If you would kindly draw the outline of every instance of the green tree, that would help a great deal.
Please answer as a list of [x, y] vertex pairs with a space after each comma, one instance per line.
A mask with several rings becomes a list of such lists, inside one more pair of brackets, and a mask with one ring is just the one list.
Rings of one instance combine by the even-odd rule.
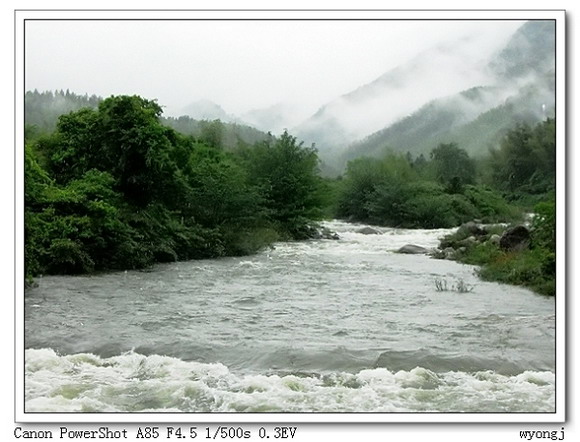
[[218, 148], [223, 148], [223, 140], [225, 133], [225, 129], [223, 123], [219, 119], [211, 121], [201, 121], [200, 124], [201, 128], [199, 138], [203, 143], [211, 147]]
[[38, 148], [46, 154], [49, 171], [59, 184], [65, 184], [71, 180], [81, 178], [87, 171], [94, 169], [108, 172], [114, 177], [116, 187], [133, 204], [143, 207], [152, 201], [160, 199], [175, 190], [174, 173], [176, 166], [171, 160], [180, 136], [160, 123], [161, 107], [155, 102], [136, 96], [121, 96], [109, 98], [101, 102], [97, 110], [84, 109], [61, 116], [54, 134], [39, 141]]
[[[348, 163], [338, 205], [338, 216], [349, 218], [360, 221], [370, 221], [382, 224], [392, 222], [393, 216], [404, 203], [406, 197], [405, 190], [407, 183], [415, 181], [418, 176], [406, 157], [401, 154], [388, 153], [382, 160], [367, 158], [359, 158]], [[398, 214], [395, 218], [399, 219]]]
[[321, 179], [318, 175], [318, 158], [314, 147], [305, 147], [302, 142], [298, 143], [296, 139], [285, 131], [280, 137], [273, 142], [268, 141], [259, 143], [252, 148], [244, 150], [242, 155], [252, 180], [260, 189], [270, 218], [273, 221], [294, 238], [300, 238], [304, 236], [312, 220], [319, 219], [322, 215], [321, 208]]
[[459, 148], [456, 143], [442, 143], [432, 150], [430, 155], [433, 165], [436, 180], [445, 186], [450, 193], [460, 193], [465, 185], [474, 183], [476, 172], [475, 163], [464, 149]]
[[532, 128], [524, 124], [520, 124], [508, 132], [502, 141], [499, 148], [490, 152], [489, 168], [491, 169], [491, 183], [497, 188], [511, 193], [515, 195], [538, 195], [549, 194], [555, 187], [556, 159], [555, 119], [548, 119]]

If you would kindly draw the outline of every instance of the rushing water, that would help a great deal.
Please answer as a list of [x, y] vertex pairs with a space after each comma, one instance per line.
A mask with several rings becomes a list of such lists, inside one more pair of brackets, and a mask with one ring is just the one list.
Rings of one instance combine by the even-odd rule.
[[[383, 235], [364, 235], [355, 232], [360, 226], [332, 221], [328, 226], [339, 233], [341, 239], [276, 244], [275, 248], [250, 257], [183, 262], [159, 265], [148, 271], [131, 271], [79, 277], [45, 277], [25, 294], [25, 411], [78, 412], [156, 411], [185, 412], [237, 411], [245, 412], [553, 412], [555, 407], [555, 299], [543, 297], [521, 288], [479, 281], [473, 267], [425, 256], [393, 253], [400, 246], [411, 243], [433, 248], [446, 231], [383, 229]], [[449, 291], [437, 291], [435, 281], [446, 281]], [[463, 293], [455, 289], [461, 280], [471, 290]]]

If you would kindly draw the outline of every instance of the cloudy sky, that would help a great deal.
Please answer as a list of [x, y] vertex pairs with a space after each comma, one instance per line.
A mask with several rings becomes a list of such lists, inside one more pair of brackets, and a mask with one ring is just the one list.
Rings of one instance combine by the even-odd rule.
[[[279, 103], [290, 103], [298, 106], [306, 117], [322, 105], [371, 81], [398, 65], [414, 58], [423, 51], [438, 45], [461, 42], [464, 48], [457, 55], [473, 66], [501, 47], [522, 22], [510, 21], [211, 21], [93, 21], [26, 20], [25, 29], [25, 88], [43, 90], [67, 89], [80, 94], [107, 96], [114, 94], [137, 94], [157, 101], [164, 106], [166, 115], [180, 115], [183, 108], [192, 102], [203, 99], [216, 102], [229, 113], [240, 115], [252, 109], [263, 108]], [[425, 82], [432, 73], [425, 71]]]

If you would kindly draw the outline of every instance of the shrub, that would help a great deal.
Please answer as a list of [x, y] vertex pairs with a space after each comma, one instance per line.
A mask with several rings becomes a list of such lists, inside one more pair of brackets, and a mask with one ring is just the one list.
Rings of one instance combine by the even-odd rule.
[[555, 280], [554, 276], [547, 274], [542, 269], [545, 264], [546, 257], [539, 250], [527, 250], [519, 252], [502, 253], [496, 256], [479, 270], [479, 275], [486, 280], [497, 281], [517, 285], [521, 285], [529, 288], [541, 294], [554, 296], [555, 292]]
[[466, 186], [464, 194], [471, 204], [477, 208], [478, 216], [482, 221], [487, 223], [513, 221], [521, 216], [521, 211], [513, 206], [509, 205], [505, 199], [499, 194], [487, 188], [479, 186]]

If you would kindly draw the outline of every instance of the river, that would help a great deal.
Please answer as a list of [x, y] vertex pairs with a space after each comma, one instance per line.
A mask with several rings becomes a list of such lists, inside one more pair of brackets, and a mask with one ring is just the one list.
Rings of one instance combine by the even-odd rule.
[[[27, 412], [499, 412], [553, 412], [555, 408], [555, 300], [521, 288], [478, 280], [474, 267], [421, 255], [398, 254], [393, 251], [408, 243], [434, 248], [446, 230], [413, 230], [382, 228], [382, 235], [364, 235], [356, 232], [361, 226], [335, 221], [327, 223], [342, 239], [283, 243], [254, 256], [159, 264], [145, 271], [116, 272], [89, 276], [47, 276], [37, 279], [38, 286], [25, 292], [25, 408]], [[446, 282], [448, 290], [437, 290], [435, 281]], [[461, 283], [468, 291], [456, 290]]]

